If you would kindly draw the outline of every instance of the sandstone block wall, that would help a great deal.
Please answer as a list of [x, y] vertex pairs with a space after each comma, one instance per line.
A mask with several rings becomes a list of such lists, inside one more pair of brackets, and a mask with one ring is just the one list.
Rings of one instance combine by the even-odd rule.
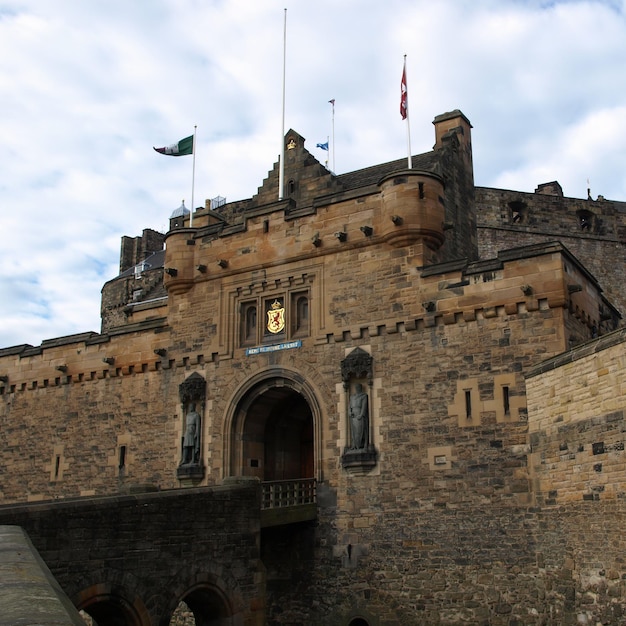
[[[443, 507], [401, 514], [371, 505], [373, 522], [367, 528], [367, 543], [331, 545], [332, 525], [322, 510], [321, 524], [313, 543], [310, 529], [282, 533], [278, 536], [265, 536], [264, 562], [268, 570], [268, 624], [289, 624], [295, 621], [343, 626], [360, 616], [374, 626], [396, 626], [430, 624], [489, 624], [495, 626], [542, 624], [553, 626], [568, 624], [621, 624], [626, 616], [623, 551], [625, 547], [622, 529], [626, 513], [623, 501], [585, 501], [562, 506], [504, 507], [491, 505], [487, 500], [481, 505], [468, 505], [454, 509]], [[289, 556], [275, 563], [277, 551]], [[364, 531], [355, 524], [354, 533]]]
[[[11, 378], [1, 391], [0, 417], [2, 424], [0, 435], [5, 452], [0, 462], [3, 474], [11, 479], [2, 482], [2, 501], [9, 502], [98, 494], [123, 493], [138, 485], [150, 485], [165, 488], [177, 486], [174, 470], [179, 458], [178, 417], [178, 377], [173, 377], [167, 360], [163, 362], [154, 352], [160, 336], [150, 330], [139, 334], [130, 334], [113, 338], [97, 335], [85, 337], [80, 341], [60, 340], [57, 344], [3, 357], [4, 364], [12, 363]], [[108, 356], [113, 359], [112, 363], [103, 362]]]
[[624, 420], [626, 413], [626, 332], [622, 329], [595, 341], [578, 347], [530, 371], [526, 381], [529, 415], [529, 440], [532, 451], [529, 457], [529, 468], [532, 473], [533, 489], [537, 501], [555, 504], [585, 500], [612, 500], [625, 498], [626, 472], [626, 460], [624, 430]]
[[[249, 380], [285, 371], [308, 383], [320, 409], [316, 417], [315, 476], [338, 485], [347, 479], [337, 467], [348, 440], [347, 398], [340, 374], [341, 361], [357, 346], [373, 357], [374, 377], [371, 382], [372, 440], [379, 452], [378, 474], [391, 482], [399, 502], [419, 482], [424, 502], [472, 498], [478, 483], [463, 478], [468, 467], [489, 477], [477, 490], [499, 498], [529, 498], [525, 462], [526, 403], [523, 374], [536, 363], [567, 349], [569, 327], [576, 327], [580, 336], [590, 335], [589, 320], [598, 308], [599, 296], [592, 284], [579, 293], [567, 293], [562, 253], [557, 247], [531, 256], [428, 273], [415, 267], [410, 250], [392, 254], [393, 262], [383, 263], [383, 247], [355, 247], [346, 251], [336, 244], [343, 255], [327, 254], [316, 263], [293, 262], [286, 277], [283, 270], [226, 275], [222, 280], [199, 280], [183, 295], [170, 296], [168, 322], [146, 320], [142, 331], [61, 339], [36, 348], [6, 351], [0, 360], [11, 370], [10, 380], [0, 386], [0, 437], [7, 452], [0, 461], [11, 479], [2, 486], [5, 502], [125, 492], [139, 484], [175, 488], [184, 420], [178, 386], [194, 371], [207, 380], [207, 397], [203, 412], [203, 462], [206, 466], [205, 484], [215, 484], [234, 471], [230, 455], [231, 422], [238, 409], [232, 403]], [[309, 295], [311, 320], [298, 348], [268, 354], [248, 354], [239, 337], [241, 303], [251, 298], [290, 299], [289, 293]], [[400, 480], [408, 467], [416, 468], [409, 481]], [[572, 302], [585, 314], [571, 314]], [[524, 294], [523, 285], [532, 285], [532, 293]]]

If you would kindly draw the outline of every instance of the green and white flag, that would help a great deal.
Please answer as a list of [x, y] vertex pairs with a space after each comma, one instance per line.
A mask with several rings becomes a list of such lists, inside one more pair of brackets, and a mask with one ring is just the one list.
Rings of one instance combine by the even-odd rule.
[[194, 142], [194, 137], [193, 135], [180, 140], [176, 143], [166, 147], [158, 148], [154, 147], [154, 150], [161, 154], [172, 156], [180, 156], [193, 154]]

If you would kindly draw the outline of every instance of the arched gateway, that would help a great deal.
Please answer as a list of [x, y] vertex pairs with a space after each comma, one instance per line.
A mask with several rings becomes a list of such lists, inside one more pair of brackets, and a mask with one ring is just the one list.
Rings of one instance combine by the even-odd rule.
[[228, 461], [224, 472], [231, 476], [254, 476], [263, 481], [274, 481], [310, 478], [319, 478], [319, 458], [320, 407], [312, 387], [297, 373], [280, 368], [261, 372], [246, 382], [238, 391], [230, 404], [231, 409], [227, 417], [227, 429], [225, 457]]

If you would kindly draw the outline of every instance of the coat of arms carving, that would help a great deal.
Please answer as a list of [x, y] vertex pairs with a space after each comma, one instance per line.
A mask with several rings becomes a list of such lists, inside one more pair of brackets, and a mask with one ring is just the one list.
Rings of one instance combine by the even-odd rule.
[[285, 310], [281, 303], [277, 300], [275, 300], [267, 312], [267, 330], [272, 333], [275, 334], [279, 333], [285, 329]]

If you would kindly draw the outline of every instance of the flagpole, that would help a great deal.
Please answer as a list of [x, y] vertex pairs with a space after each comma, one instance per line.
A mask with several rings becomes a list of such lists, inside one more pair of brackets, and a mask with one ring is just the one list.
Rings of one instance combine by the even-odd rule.
[[283, 200], [284, 180], [285, 136], [285, 91], [286, 59], [286, 32], [287, 10], [285, 7], [284, 12], [284, 22], [283, 45], [283, 66], [282, 89], [282, 113], [281, 136], [281, 145], [279, 161], [279, 181], [278, 200]]
[[335, 110], [335, 99], [333, 99], [328, 102], [332, 104], [332, 160], [333, 166], [332, 164], [332, 168], [333, 174], [336, 170], [335, 169], [335, 132], [334, 128]]
[[193, 225], [194, 200], [195, 186], [195, 174], [196, 152], [196, 133], [197, 125], [194, 125], [194, 131], [192, 145], [193, 162], [192, 171], [192, 187], [191, 200], [190, 217], [189, 226], [192, 227]]
[[[326, 166], [330, 171], [330, 157], [329, 155], [328, 158], [326, 160]], [[327, 147], [329, 144], [330, 139], [327, 135]], [[330, 151], [329, 154], [330, 155]]]
[[402, 80], [404, 92], [402, 95], [405, 105], [404, 109], [406, 116], [406, 131], [407, 153], [407, 165], [409, 169], [413, 169], [413, 163], [411, 155], [411, 123], [409, 120], [409, 90], [406, 78], [406, 53], [404, 56], [404, 66], [402, 70]]

